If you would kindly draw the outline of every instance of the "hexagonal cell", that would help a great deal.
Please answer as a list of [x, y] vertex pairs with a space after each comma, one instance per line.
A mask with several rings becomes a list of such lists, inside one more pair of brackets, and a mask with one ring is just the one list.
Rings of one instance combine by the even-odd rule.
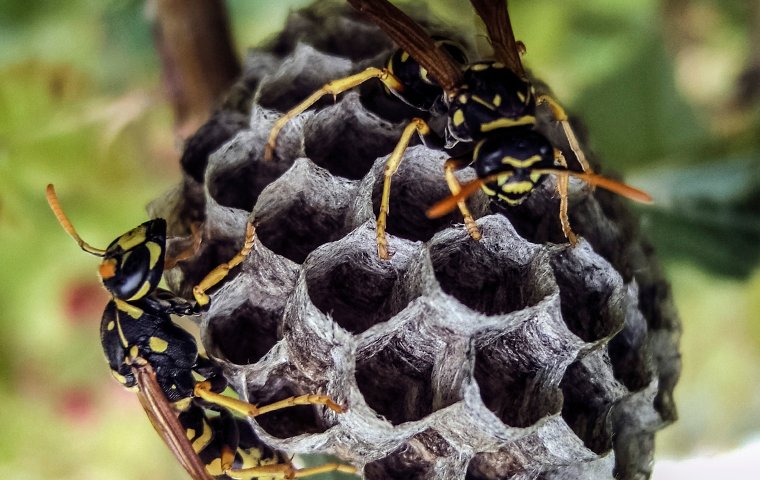
[[355, 376], [357, 385], [368, 405], [394, 425], [422, 419], [432, 413], [433, 392], [432, 379], [434, 357], [432, 352], [425, 350], [443, 346], [430, 339], [425, 340], [415, 325], [415, 321], [411, 320], [393, 328], [393, 336], [382, 338], [382, 343], [368, 342], [358, 347]]
[[[181, 278], [181, 284], [180, 288], [176, 289], [178, 294], [187, 298], [192, 298], [192, 290], [193, 286], [199, 283], [206, 275], [220, 264], [229, 260], [237, 253], [236, 245], [232, 244], [229, 240], [222, 240], [204, 239], [201, 244], [199, 251], [190, 259], [178, 263], [172, 274], [172, 283]], [[234, 273], [222, 281], [222, 284], [233, 280]], [[219, 287], [215, 287], [211, 292], [216, 291]]]
[[392, 151], [401, 133], [402, 125], [395, 125], [379, 118], [362, 107], [357, 92], [347, 93], [339, 103], [319, 111], [305, 123], [304, 130], [306, 156], [335, 175], [350, 179], [359, 179], [365, 176], [378, 157], [386, 155]]
[[[451, 195], [445, 179], [443, 165], [448, 156], [443, 152], [430, 149], [421, 144], [407, 149], [398, 170], [392, 177], [389, 212], [387, 219], [387, 232], [392, 235], [415, 241], [427, 241], [436, 233], [456, 222], [463, 222], [458, 209], [438, 219], [428, 219], [426, 212], [436, 199], [443, 199]], [[374, 183], [372, 190], [373, 211], [376, 217], [380, 206], [384, 179], [383, 172], [387, 158], [381, 158], [373, 166]], [[460, 180], [471, 178], [473, 172], [469, 169], [458, 173]], [[480, 209], [475, 209], [473, 215], [478, 215]]]
[[308, 254], [320, 245], [337, 239], [347, 233], [344, 227], [344, 215], [357, 187], [355, 183], [335, 177], [306, 159], [298, 159], [290, 169], [277, 180], [264, 189], [253, 211], [259, 238], [270, 250], [295, 262], [302, 263]]
[[[298, 43], [293, 51], [286, 61], [282, 63], [276, 73], [262, 80], [260, 87], [257, 92], [258, 103], [265, 108], [274, 109], [283, 112], [287, 111], [328, 82], [349, 75], [354, 69], [351, 61], [334, 56], [325, 54], [304, 43]], [[319, 105], [332, 103], [332, 96], [328, 95], [320, 101]]]
[[245, 365], [257, 362], [275, 345], [278, 339], [279, 321], [282, 315], [282, 309], [274, 310], [249, 302], [245, 302], [236, 308], [218, 316], [209, 316], [209, 325], [206, 332], [213, 348], [214, 355], [224, 358], [233, 363], [240, 365]]
[[566, 367], [573, 362], [582, 345], [564, 327], [554, 305], [549, 304], [532, 312], [521, 312], [518, 325], [505, 332], [486, 332], [475, 338], [475, 358], [474, 377], [478, 384], [483, 403], [509, 427], [528, 427], [544, 417], [558, 413], [562, 407], [562, 393], [558, 387]]
[[414, 479], [436, 479], [435, 464], [436, 462], [454, 455], [455, 451], [447, 441], [433, 430], [428, 429], [416, 435], [389, 455], [383, 458], [367, 464], [364, 471], [364, 475], [367, 480], [395, 478]]
[[[501, 230], [498, 225], [506, 223], [505, 219], [493, 216], [483, 222], [479, 222], [483, 236], [482, 240], [476, 241], [469, 237], [463, 229], [436, 237], [429, 247], [430, 254], [436, 277], [444, 292], [455, 297], [465, 305], [479, 312], [490, 315], [504, 314], [519, 310], [536, 303], [548, 293], [550, 289], [546, 284], [536, 282], [536, 268], [531, 262], [537, 250], [536, 246], [527, 245], [522, 241], [503, 236], [512, 230]], [[511, 251], [509, 242], [515, 247]]]
[[571, 331], [587, 342], [595, 342], [612, 335], [620, 329], [624, 321], [622, 280], [616, 271], [592, 251], [587, 243], [582, 243], [574, 248], [570, 247], [551, 257], [550, 262], [559, 287], [563, 319]]
[[281, 175], [291, 166], [292, 160], [282, 161], [278, 160], [262, 161], [263, 146], [271, 124], [266, 123], [267, 112], [254, 108], [258, 122], [255, 130], [246, 130], [239, 133], [229, 142], [210, 157], [205, 179], [208, 192], [212, 199], [221, 206], [250, 211], [264, 188]]
[[400, 243], [394, 243], [395, 253], [391, 261], [380, 260], [377, 254], [374, 231], [365, 226], [356, 230], [338, 242], [327, 244], [314, 251], [305, 264], [305, 275], [309, 296], [313, 304], [323, 312], [331, 316], [340, 326], [353, 333], [360, 333], [374, 325], [388, 320], [395, 312], [389, 309], [389, 296], [394, 286], [407, 267], [412, 250], [410, 246]]
[[607, 453], [612, 447], [613, 432], [610, 420], [610, 412], [618, 400], [628, 393], [626, 389], [613, 378], [611, 366], [606, 351], [602, 350], [593, 353], [576, 362], [569, 366], [560, 384], [564, 397], [562, 416], [575, 433], [583, 442], [586, 447], [598, 454]]
[[498, 416], [504, 424], [513, 427], [526, 427], [531, 425], [546, 416], [558, 412], [562, 405], [562, 394], [558, 388], [547, 386], [547, 378], [543, 372], [532, 370], [520, 370], [513, 368], [507, 368], [501, 369], [494, 366], [494, 358], [489, 356], [490, 352], [480, 351], [476, 357], [475, 372], [475, 378], [481, 390], [481, 397], [488, 408]]
[[[284, 439], [304, 434], [322, 433], [332, 426], [325, 424], [323, 415], [316, 411], [327, 407], [308, 405], [300, 405], [274, 411], [255, 417], [255, 421], [268, 433], [275, 437]], [[319, 393], [315, 387], [304, 387], [304, 383], [296, 382], [291, 374], [300, 375], [293, 371], [291, 366], [283, 365], [274, 369], [269, 373], [266, 383], [260, 387], [248, 388], [248, 401], [258, 406], [262, 406], [282, 400], [292, 396]]]

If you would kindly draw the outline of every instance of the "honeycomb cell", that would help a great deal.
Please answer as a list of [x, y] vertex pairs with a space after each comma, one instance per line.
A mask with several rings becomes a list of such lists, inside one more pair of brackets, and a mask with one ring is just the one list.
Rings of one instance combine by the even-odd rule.
[[433, 412], [433, 387], [431, 377], [433, 373], [435, 351], [443, 346], [432, 343], [416, 324], [417, 315], [413, 315], [405, 322], [397, 326], [389, 337], [377, 339], [369, 337], [358, 347], [355, 378], [358, 387], [368, 405], [394, 425], [422, 419]]
[[[270, 435], [279, 438], [288, 438], [305, 434], [317, 434], [326, 431], [329, 426], [323, 417], [317, 410], [324, 408], [310, 405], [301, 405], [271, 412], [258, 416], [255, 421]], [[315, 391], [310, 382], [304, 384], [292, 380], [288, 375], [290, 369], [286, 366], [272, 370], [266, 385], [248, 387], [248, 402], [258, 405], [266, 405], [290, 397], [311, 393]]]
[[367, 464], [364, 474], [370, 478], [389, 478], [432, 479], [441, 478], [442, 471], [446, 466], [436, 464], [443, 463], [441, 459], [451, 458], [456, 452], [447, 441], [433, 430], [426, 430], [412, 437], [409, 441], [386, 457]]
[[563, 397], [559, 387], [559, 380], [576, 352], [562, 344], [570, 338], [550, 325], [557, 320], [545, 311], [527, 318], [509, 332], [496, 334], [486, 334], [476, 340], [476, 347], [474, 376], [480, 389], [480, 395], [486, 407], [510, 427], [528, 427], [549, 415], [557, 414], [561, 409]]
[[302, 263], [310, 252], [322, 244], [336, 240], [346, 234], [344, 217], [349, 204], [353, 198], [357, 187], [356, 183], [332, 176], [326, 171], [306, 159], [298, 159], [292, 167], [263, 191], [253, 213], [257, 226], [257, 233], [262, 243], [274, 252], [298, 263]]
[[389, 154], [396, 145], [402, 126], [390, 123], [365, 110], [359, 101], [357, 92], [350, 92], [344, 96], [340, 102], [319, 111], [304, 124], [305, 145], [305, 153], [308, 158], [334, 175], [354, 180], [363, 178], [371, 168], [377, 158]]
[[276, 344], [278, 337], [279, 321], [282, 314], [281, 310], [272, 310], [246, 302], [223, 315], [209, 316], [208, 321], [209, 325], [206, 331], [209, 342], [215, 346], [213, 354], [218, 357], [224, 358], [235, 364], [244, 365], [257, 362]]
[[483, 238], [478, 242], [469, 237], [463, 228], [436, 237], [428, 246], [436, 278], [443, 290], [474, 310], [489, 315], [499, 315], [523, 309], [541, 300], [549, 291], [547, 285], [531, 281], [536, 275], [539, 268], [533, 261], [538, 251], [538, 246], [523, 243], [515, 248], [509, 248], [518, 238], [514, 232], [504, 231], [499, 228], [507, 223], [502, 217], [495, 216], [484, 219], [479, 224]]
[[624, 320], [623, 304], [620, 300], [622, 293], [622, 279], [599, 257], [593, 253], [586, 242], [575, 247], [564, 249], [551, 257], [552, 270], [559, 287], [563, 318], [570, 330], [586, 342], [595, 342], [609, 337], [621, 329]]
[[387, 321], [395, 312], [390, 309], [389, 298], [397, 281], [408, 265], [411, 248], [399, 243], [391, 262], [380, 260], [377, 255], [374, 231], [365, 226], [355, 231], [340, 241], [325, 245], [314, 252], [305, 265], [305, 275], [309, 296], [314, 305], [345, 329], [353, 333], [360, 333], [376, 324]]

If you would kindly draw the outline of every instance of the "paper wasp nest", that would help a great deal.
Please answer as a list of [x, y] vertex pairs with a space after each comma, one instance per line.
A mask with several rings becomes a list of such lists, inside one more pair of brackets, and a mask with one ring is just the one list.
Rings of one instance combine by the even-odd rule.
[[476, 195], [470, 203], [484, 237], [478, 243], [467, 236], [457, 212], [435, 222], [424, 217], [426, 208], [449, 194], [443, 175], [444, 153], [419, 146], [410, 147], [393, 184], [389, 224], [391, 261], [381, 261], [376, 254], [374, 216], [379, 203], [383, 163], [412, 112], [372, 81], [297, 118], [281, 133], [275, 161], [261, 160], [271, 122], [325, 82], [382, 62], [392, 45], [382, 32], [352, 12], [321, 9], [292, 13], [285, 31], [266, 49], [249, 52], [245, 75], [223, 107], [189, 142], [183, 159], [184, 181], [175, 191], [152, 204], [152, 214], [168, 218], [171, 233], [183, 236], [192, 222], [205, 222], [200, 254], [167, 275], [173, 288], [185, 294], [211, 267], [228, 258], [241, 246], [245, 221], [253, 212], [258, 236], [253, 253], [212, 297], [212, 306], [201, 322], [203, 345], [223, 366], [236, 391], [253, 402], [265, 402], [307, 392], [327, 393], [350, 410], [340, 415], [307, 406], [257, 417], [254, 427], [271, 446], [292, 452], [325, 452], [364, 469], [365, 478], [483, 479], [488, 478], [647, 478], [651, 468], [655, 432], [675, 419], [672, 391], [680, 369], [677, 345], [680, 328], [670, 295], [649, 245], [641, 239], [623, 200], [577, 183], [571, 186], [571, 223], [583, 239], [575, 249], [563, 242], [553, 180], [548, 181], [523, 205], [504, 214], [491, 214], [484, 196]]

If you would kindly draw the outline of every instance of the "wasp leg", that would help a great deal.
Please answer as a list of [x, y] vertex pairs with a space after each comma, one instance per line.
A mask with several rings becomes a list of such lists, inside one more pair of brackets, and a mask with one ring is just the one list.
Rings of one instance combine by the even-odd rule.
[[262, 414], [281, 409], [301, 405], [323, 405], [332, 410], [338, 413], [342, 413], [346, 410], [327, 396], [314, 394], [307, 394], [295, 397], [291, 397], [266, 405], [260, 407], [241, 400], [232, 398], [212, 391], [212, 386], [209, 381], [197, 382], [194, 389], [194, 395], [208, 402], [231, 410], [246, 416], [254, 417]]
[[[466, 162], [456, 159], [448, 159], [444, 165], [444, 174], [452, 195], [458, 194], [461, 190], [461, 185], [453, 172], [466, 166]], [[467, 233], [476, 241], [481, 239], [481, 234], [466, 204], [465, 199], [456, 203], [461, 213], [462, 213]]]
[[317, 467], [298, 469], [294, 468], [289, 464], [281, 464], [267, 465], [242, 469], [233, 469], [225, 471], [226, 475], [234, 479], [243, 480], [247, 480], [259, 477], [265, 477], [289, 479], [300, 478], [330, 472], [339, 472], [351, 474], [357, 474], [356, 468], [348, 465], [333, 463], [327, 464]]
[[555, 120], [561, 123], [562, 127], [571, 149], [583, 171], [591, 174], [591, 169], [583, 151], [579, 144], [576, 136], [569, 122], [567, 114], [563, 108], [553, 97], [546, 95], [538, 95], [537, 100], [538, 104], [546, 103], [552, 111]]
[[[557, 188], [560, 199], [559, 218], [564, 235], [574, 247], [577, 243], [577, 237], [571, 228], [569, 220], [568, 209], [568, 196], [569, 174], [563, 173], [557, 173]], [[555, 149], [555, 163], [567, 170], [567, 163], [560, 150]]]
[[381, 203], [377, 219], [377, 225], [376, 234], [378, 253], [379, 257], [385, 260], [389, 259], [388, 244], [385, 232], [389, 210], [391, 179], [398, 169], [403, 157], [405, 151], [415, 131], [421, 136], [425, 136], [430, 133], [430, 129], [426, 122], [419, 118], [413, 118], [410, 123], [406, 126], [396, 146], [386, 162], [384, 170], [384, 179]]
[[164, 269], [165, 271], [175, 267], [180, 261], [186, 260], [195, 256], [200, 248], [202, 237], [202, 233], [200, 228], [200, 224], [194, 222], [191, 226], [191, 233], [192, 241], [190, 245], [171, 257], [166, 257], [164, 264]]
[[333, 95], [334, 97], [343, 92], [359, 85], [370, 79], [377, 78], [391, 90], [399, 92], [403, 91], [403, 84], [389, 70], [371, 67], [359, 73], [329, 82], [316, 91], [277, 120], [274, 124], [270, 132], [264, 152], [264, 160], [268, 161], [273, 158], [277, 140], [279, 133], [289, 121], [305, 111], [322, 97], [329, 94]]
[[241, 263], [250, 252], [254, 244], [255, 232], [255, 226], [249, 221], [246, 228], [246, 233], [243, 248], [231, 260], [216, 267], [203, 278], [200, 283], [193, 288], [193, 295], [196, 301], [199, 306], [206, 306], [209, 302], [209, 297], [205, 292], [217, 284], [229, 274], [230, 270]]

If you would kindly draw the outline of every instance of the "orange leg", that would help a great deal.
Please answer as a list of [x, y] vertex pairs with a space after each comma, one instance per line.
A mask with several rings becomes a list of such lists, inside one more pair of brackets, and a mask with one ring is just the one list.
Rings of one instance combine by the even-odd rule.
[[[563, 232], [571, 245], [575, 246], [577, 243], [577, 237], [571, 228], [569, 220], [568, 207], [569, 209], [568, 199], [569, 174], [565, 173], [557, 172], [557, 187], [560, 199], [559, 217]], [[561, 152], [557, 149], [555, 149], [555, 162], [566, 170], [567, 168], [567, 163]]]
[[583, 171], [591, 174], [591, 168], [580, 146], [576, 136], [568, 120], [568, 117], [565, 111], [557, 101], [548, 95], [541, 95], [537, 97], [538, 104], [546, 103], [552, 111], [555, 120], [561, 123], [562, 127], [571, 149]]
[[207, 305], [210, 301], [208, 296], [205, 292], [217, 284], [229, 274], [230, 270], [241, 263], [250, 252], [253, 247], [255, 235], [255, 228], [253, 224], [249, 222], [246, 228], [246, 234], [244, 244], [238, 254], [229, 261], [216, 267], [203, 278], [200, 283], [193, 288], [193, 294], [198, 305], [203, 306]]
[[[463, 167], [462, 163], [454, 159], [448, 159], [444, 165], [444, 174], [452, 195], [457, 195], [461, 190], [461, 185], [453, 172]], [[475, 240], [480, 240], [481, 234], [466, 204], [465, 200], [462, 200], [456, 203], [463, 216], [464, 224], [469, 235]]]

